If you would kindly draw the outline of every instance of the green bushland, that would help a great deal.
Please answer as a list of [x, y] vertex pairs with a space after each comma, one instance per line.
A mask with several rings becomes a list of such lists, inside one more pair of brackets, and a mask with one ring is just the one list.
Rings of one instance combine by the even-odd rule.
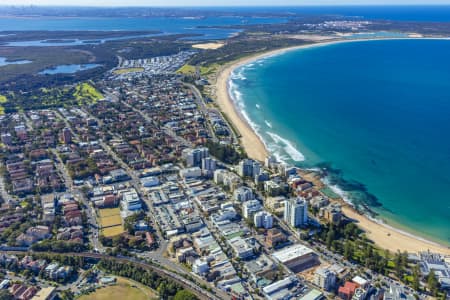
[[211, 155], [215, 157], [221, 161], [228, 164], [235, 164], [247, 156], [242, 153], [239, 153], [235, 148], [230, 145], [222, 145], [222, 144], [211, 141], [206, 141], [208, 142], [204, 145], [208, 148]]
[[68, 107], [76, 105], [93, 104], [105, 97], [96, 89], [92, 82], [85, 82], [74, 85], [49, 88], [49, 87], [32, 90], [25, 92], [9, 92], [7, 98], [8, 101], [0, 105], [0, 112], [4, 108], [4, 112], [15, 112], [20, 110], [43, 109], [59, 107]]

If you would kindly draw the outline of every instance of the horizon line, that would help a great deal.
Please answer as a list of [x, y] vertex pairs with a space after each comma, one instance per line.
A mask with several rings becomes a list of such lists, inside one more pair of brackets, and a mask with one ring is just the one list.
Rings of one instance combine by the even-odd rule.
[[380, 4], [376, 3], [358, 4], [342, 3], [344, 4], [312, 4], [290, 5], [286, 5], [282, 4], [278, 5], [169, 5], [165, 6], [129, 5], [75, 5], [71, 4], [67, 5], [39, 4], [0, 4], [0, 8], [8, 7], [12, 8], [27, 7], [58, 8], [133, 8], [259, 8], [272, 8], [270, 7], [284, 8], [319, 7], [383, 7], [387, 6], [392, 7], [409, 7], [413, 6], [416, 7], [439, 6], [450, 6], [450, 3], [446, 4], [438, 3], [415, 3], [411, 4], [401, 3], [390, 3]]

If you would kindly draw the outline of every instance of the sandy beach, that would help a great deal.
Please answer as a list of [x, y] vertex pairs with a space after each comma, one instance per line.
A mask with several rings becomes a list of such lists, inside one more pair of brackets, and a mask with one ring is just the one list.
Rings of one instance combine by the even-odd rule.
[[346, 216], [357, 221], [358, 226], [365, 231], [367, 236], [379, 246], [384, 249], [388, 249], [392, 252], [396, 252], [397, 250], [410, 252], [429, 251], [450, 255], [450, 248], [438, 244], [401, 231], [384, 224], [381, 224], [371, 220], [365, 216], [358, 213], [352, 207], [348, 206], [343, 206], [343, 211]]
[[239, 66], [247, 63], [257, 58], [252, 57], [244, 59], [226, 65], [220, 70], [218, 74], [215, 88], [216, 96], [216, 102], [219, 106], [220, 110], [225, 114], [237, 132], [241, 143], [250, 158], [261, 161], [264, 161], [268, 154], [268, 153], [264, 144], [243, 117], [237, 110], [230, 97], [228, 91], [228, 80], [233, 70]]
[[[218, 71], [214, 89], [216, 101], [221, 111], [225, 114], [236, 130], [242, 145], [250, 158], [257, 160], [262, 161], [267, 157], [268, 152], [263, 142], [254, 131], [236, 108], [228, 92], [228, 81], [230, 76], [234, 69], [259, 59], [293, 50], [331, 44], [362, 41], [363, 40], [336, 40], [332, 41], [323, 41], [316, 43], [270, 51], [245, 58], [226, 64]], [[360, 214], [349, 205], [343, 205], [343, 211], [346, 216], [357, 221], [360, 228], [364, 230], [369, 238], [382, 248], [390, 250], [392, 252], [401, 251], [416, 252], [429, 250], [435, 252], [450, 255], [450, 248], [418, 237], [381, 223], [376, 222], [371, 220], [365, 216]]]

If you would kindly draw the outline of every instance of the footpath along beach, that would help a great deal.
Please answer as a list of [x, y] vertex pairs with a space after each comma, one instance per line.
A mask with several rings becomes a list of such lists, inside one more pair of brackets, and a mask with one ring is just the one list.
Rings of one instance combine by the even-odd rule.
[[[249, 157], [256, 160], [263, 161], [269, 154], [264, 143], [251, 127], [240, 112], [237, 109], [229, 94], [228, 90], [230, 77], [235, 69], [242, 66], [266, 57], [280, 54], [294, 50], [339, 43], [356, 42], [361, 40], [333, 40], [286, 48], [267, 52], [243, 58], [227, 64], [218, 71], [214, 87], [216, 102], [221, 110], [232, 124], [240, 138], [241, 143]], [[366, 216], [359, 213], [349, 205], [342, 200], [344, 214], [358, 223], [359, 227], [365, 231], [369, 239], [375, 242], [379, 247], [395, 252], [398, 250], [403, 251], [414, 252], [425, 251], [429, 250], [435, 252], [450, 255], [450, 248], [439, 244], [416, 236], [370, 219]]]

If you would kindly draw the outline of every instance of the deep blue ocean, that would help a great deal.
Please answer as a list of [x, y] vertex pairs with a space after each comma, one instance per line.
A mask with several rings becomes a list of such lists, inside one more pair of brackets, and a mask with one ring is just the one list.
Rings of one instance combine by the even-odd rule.
[[301, 166], [327, 168], [331, 182], [360, 207], [367, 205], [382, 218], [418, 234], [450, 245], [450, 58], [450, 41], [438, 40], [393, 40], [389, 41], [367, 41], [344, 43], [298, 50], [260, 60], [235, 70], [230, 83], [230, 91], [240, 108], [265, 141], [269, 149], [281, 160]]
[[308, 6], [286, 7], [249, 7], [231, 8], [227, 7], [221, 8], [204, 8], [209, 9], [227, 11], [257, 12], [270, 13], [295, 13], [300, 15], [330, 15], [343, 16], [358, 17], [366, 19], [381, 20], [410, 21], [423, 21], [446, 22], [450, 22], [450, 5], [391, 5], [387, 6], [379, 5], [375, 6], [369, 5], [364, 6]]

